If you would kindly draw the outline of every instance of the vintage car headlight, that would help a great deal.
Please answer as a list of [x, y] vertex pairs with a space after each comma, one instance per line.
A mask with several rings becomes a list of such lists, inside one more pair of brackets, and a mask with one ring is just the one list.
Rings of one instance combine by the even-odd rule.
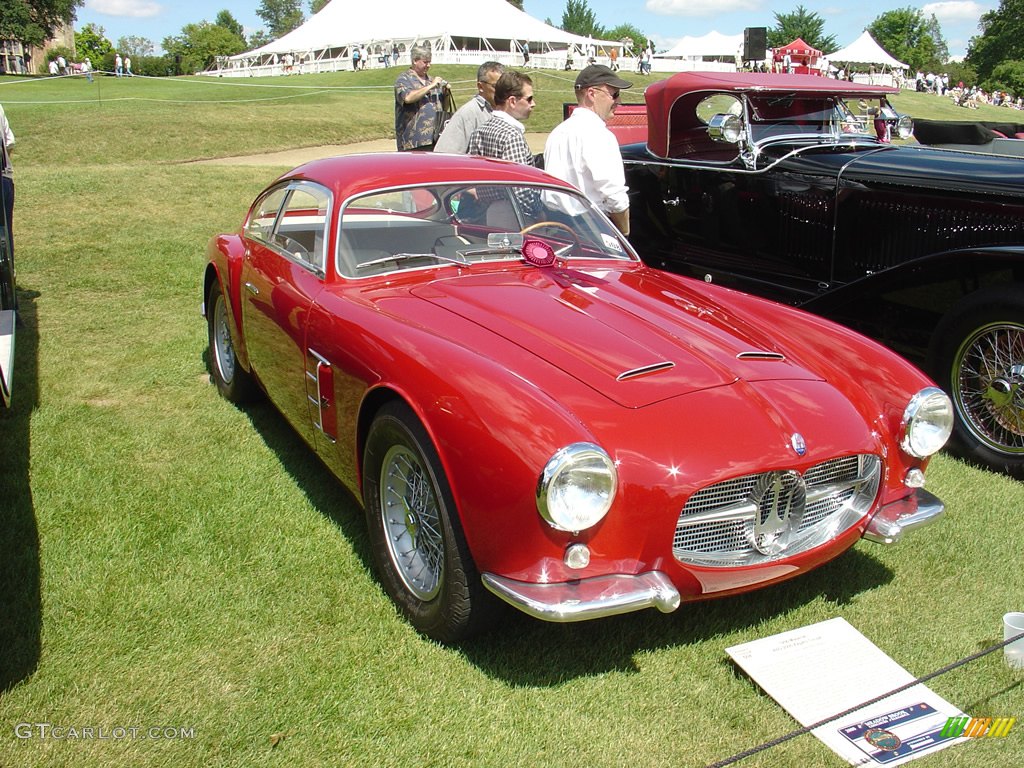
[[617, 472], [611, 459], [603, 449], [591, 443], [576, 443], [558, 450], [546, 464], [538, 480], [537, 493], [537, 505], [540, 515], [554, 528], [566, 531], [580, 531], [594, 526], [606, 515], [614, 499], [617, 487]]
[[743, 122], [741, 118], [734, 114], [717, 114], [712, 117], [708, 123], [708, 133], [711, 138], [716, 141], [732, 143], [737, 143], [742, 138], [743, 132]]
[[896, 122], [896, 134], [901, 139], [907, 139], [911, 137], [913, 133], [913, 122], [910, 116], [906, 115], [901, 115]]
[[951, 400], [943, 391], [935, 387], [926, 387], [912, 397], [904, 413], [900, 430], [902, 435], [901, 446], [906, 453], [917, 458], [925, 458], [939, 451], [949, 438], [953, 427], [954, 413]]

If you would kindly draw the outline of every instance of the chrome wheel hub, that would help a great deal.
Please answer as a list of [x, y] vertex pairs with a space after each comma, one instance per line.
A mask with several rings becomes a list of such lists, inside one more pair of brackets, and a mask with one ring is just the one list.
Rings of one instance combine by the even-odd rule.
[[223, 299], [215, 301], [214, 318], [214, 354], [216, 358], [215, 363], [224, 382], [229, 383], [233, 380], [235, 358], [227, 316], [225, 303]]

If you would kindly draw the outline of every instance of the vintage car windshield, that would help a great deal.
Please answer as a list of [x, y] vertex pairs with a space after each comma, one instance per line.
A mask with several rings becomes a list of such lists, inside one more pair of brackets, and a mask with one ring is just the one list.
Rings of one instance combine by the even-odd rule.
[[[857, 102], [850, 104], [838, 97], [819, 95], [766, 94], [750, 96], [748, 100], [750, 139], [755, 143], [782, 137], [805, 137], [809, 139], [817, 139], [823, 136], [834, 139], [854, 137], [876, 137], [871, 117], [865, 113], [868, 107]], [[894, 112], [886, 117], [896, 117]]]
[[636, 258], [616, 229], [584, 198], [573, 191], [543, 186], [484, 183], [407, 187], [377, 191], [348, 200], [341, 214], [338, 231], [337, 268], [341, 275], [355, 279], [393, 272], [458, 264], [470, 266], [484, 262], [522, 260], [520, 235], [544, 241], [562, 259], [632, 259]]

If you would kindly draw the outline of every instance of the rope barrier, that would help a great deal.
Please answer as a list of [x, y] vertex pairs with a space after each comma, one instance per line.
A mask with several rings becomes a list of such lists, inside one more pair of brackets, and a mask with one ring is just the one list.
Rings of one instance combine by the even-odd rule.
[[1024, 632], [952, 663], [890, 691], [812, 724], [798, 729], [709, 765], [705, 768], [722, 768], [798, 737], [851, 714], [865, 707], [870, 706], [927, 681], [956, 669], [1019, 640], [1024, 639]]

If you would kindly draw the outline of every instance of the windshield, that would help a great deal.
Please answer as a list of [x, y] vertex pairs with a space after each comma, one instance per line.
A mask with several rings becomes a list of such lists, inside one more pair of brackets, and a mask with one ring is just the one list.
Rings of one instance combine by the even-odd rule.
[[879, 116], [887, 120], [895, 120], [897, 116], [884, 99], [870, 104], [863, 99], [851, 101], [829, 95], [785, 95], [775, 94], [749, 97], [749, 105], [751, 141], [755, 143], [783, 137], [803, 137], [816, 139], [825, 136], [836, 139], [843, 138], [877, 138], [877, 130], [874, 122]]
[[483, 262], [523, 260], [522, 245], [525, 240], [542, 240], [561, 259], [635, 259], [619, 232], [580, 194], [550, 187], [479, 183], [451, 185], [434, 185], [378, 191], [349, 200], [338, 223], [337, 271], [346, 277], [360, 278], [386, 273], [459, 264], [472, 267]]

